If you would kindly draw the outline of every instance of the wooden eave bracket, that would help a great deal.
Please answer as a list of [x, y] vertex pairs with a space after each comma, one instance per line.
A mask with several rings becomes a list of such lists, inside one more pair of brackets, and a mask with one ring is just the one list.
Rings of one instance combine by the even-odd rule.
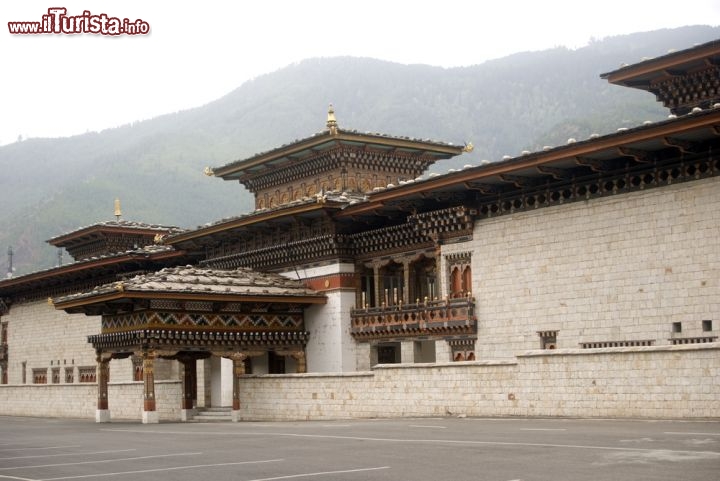
[[688, 153], [695, 153], [699, 151], [700, 147], [699, 143], [676, 138], [668, 137], [663, 137], [663, 143], [668, 146], [678, 148], [681, 152]]
[[500, 174], [500, 178], [504, 181], [514, 184], [517, 188], [534, 187], [545, 184], [547, 183], [546, 179], [530, 177], [516, 175], [510, 174]]
[[577, 156], [574, 161], [579, 165], [588, 167], [595, 172], [600, 172], [598, 173], [606, 172], [612, 170], [609, 162], [602, 160], [589, 158], [587, 157]]
[[628, 156], [634, 158], [634, 160], [640, 163], [648, 163], [653, 161], [656, 159], [656, 155], [652, 152], [647, 151], [643, 150], [620, 146], [617, 149], [620, 154], [624, 156]]
[[561, 168], [542, 165], [536, 167], [539, 172], [545, 174], [553, 176], [555, 180], [570, 180], [575, 177], [574, 173], [570, 170]]
[[475, 181], [466, 181], [465, 186], [469, 189], [476, 190], [486, 195], [502, 194], [506, 190], [498, 186], [481, 182]]

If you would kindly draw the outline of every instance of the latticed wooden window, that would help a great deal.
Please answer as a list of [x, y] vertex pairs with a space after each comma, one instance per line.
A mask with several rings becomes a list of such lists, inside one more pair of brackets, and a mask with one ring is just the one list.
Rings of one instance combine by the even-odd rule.
[[79, 382], [84, 383], [92, 383], [96, 382], [96, 366], [84, 366], [78, 368]]
[[459, 253], [446, 256], [449, 275], [448, 294], [450, 298], [464, 297], [469, 296], [472, 292], [472, 284], [471, 257], [471, 253]]
[[33, 384], [47, 384], [47, 368], [37, 368], [32, 370], [33, 378]]
[[538, 335], [540, 338], [540, 345], [541, 349], [555, 349], [557, 346], [557, 339], [558, 331], [554, 330], [548, 331], [538, 331]]

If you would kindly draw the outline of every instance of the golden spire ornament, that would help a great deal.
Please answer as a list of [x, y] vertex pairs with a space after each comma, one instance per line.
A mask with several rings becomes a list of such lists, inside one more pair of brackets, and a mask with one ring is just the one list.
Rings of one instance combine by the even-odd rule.
[[327, 117], [327, 121], [326, 125], [331, 135], [337, 135], [338, 131], [338, 127], [337, 122], [335, 116], [334, 109], [332, 103], [329, 106]]
[[120, 204], [120, 199], [116, 197], [114, 204], [114, 215], [116, 216], [116, 220], [119, 221], [122, 215]]

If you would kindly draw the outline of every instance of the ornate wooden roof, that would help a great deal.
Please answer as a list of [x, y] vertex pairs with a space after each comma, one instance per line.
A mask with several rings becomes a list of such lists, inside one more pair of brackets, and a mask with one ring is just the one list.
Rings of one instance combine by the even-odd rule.
[[[618, 176], [625, 178], [622, 190], [651, 187], [644, 179], [645, 171], [653, 171], [658, 178], [654, 183], [658, 185], [716, 174], [714, 164], [694, 174], [681, 169], [668, 180], [661, 180], [657, 169], [674, 168], [676, 164], [688, 165], [698, 159], [707, 159], [707, 152], [717, 149], [720, 142], [720, 106], [657, 122], [649, 122], [631, 129], [621, 128], [617, 132], [602, 136], [594, 135], [584, 140], [571, 139], [566, 145], [530, 152], [492, 162], [488, 161], [446, 174], [427, 177], [370, 193], [367, 201], [349, 206], [334, 215], [339, 220], [344, 218], [358, 221], [392, 211], [418, 213], [465, 205], [477, 214], [490, 215], [527, 208], [535, 208], [580, 197], [584, 199], [608, 193], [603, 185], [587, 192], [571, 190], [580, 182], [602, 183]], [[523, 196], [529, 192], [537, 194], [536, 204], [527, 203]], [[481, 213], [479, 208], [487, 203], [492, 210]]]
[[167, 268], [148, 274], [140, 275], [128, 280], [102, 285], [90, 291], [59, 297], [53, 300], [54, 307], [71, 313], [82, 312], [93, 315], [123, 312], [131, 312], [136, 304], [141, 307], [148, 307], [145, 301], [154, 300], [204, 301], [221, 303], [258, 302], [305, 304], [322, 304], [326, 302], [325, 296], [306, 288], [298, 281], [291, 280], [276, 274], [256, 272], [248, 268], [240, 268], [232, 270], [217, 270], [188, 266]]
[[151, 245], [124, 252], [98, 256], [52, 268], [38, 271], [21, 276], [0, 280], [0, 298], [8, 298], [14, 301], [40, 299], [88, 288], [100, 282], [108, 282], [138, 271], [156, 270], [165, 266], [176, 264], [183, 261], [187, 262], [187, 252], [168, 246]]
[[237, 180], [256, 195], [256, 207], [270, 206], [297, 199], [302, 196], [332, 189], [349, 192], [367, 192], [378, 186], [396, 182], [400, 179], [412, 179], [424, 172], [429, 166], [438, 160], [452, 157], [472, 149], [471, 145], [459, 146], [433, 140], [393, 136], [338, 128], [332, 107], [328, 114], [327, 129], [314, 135], [244, 159], [235, 161], [220, 167], [206, 169], [206, 173], [227, 180]]
[[81, 228], [72, 232], [63, 234], [50, 239], [46, 242], [60, 248], [65, 248], [74, 259], [79, 260], [122, 252], [153, 244], [156, 237], [179, 233], [184, 230], [173, 226], [167, 226], [120, 220], [102, 222]]
[[623, 67], [617, 70], [602, 74], [601, 77], [614, 84], [641, 89], [655, 94], [657, 99], [674, 114], [680, 115], [691, 112], [693, 108], [708, 108], [720, 101], [720, 40], [715, 40], [692, 48], [670, 53], [656, 58], [645, 60], [639, 63]]

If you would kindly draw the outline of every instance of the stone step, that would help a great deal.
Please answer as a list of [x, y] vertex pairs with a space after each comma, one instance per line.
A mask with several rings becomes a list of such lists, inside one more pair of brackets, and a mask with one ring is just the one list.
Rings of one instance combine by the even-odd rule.
[[196, 413], [192, 420], [195, 422], [230, 422], [232, 419], [232, 407], [210, 407], [208, 408], [197, 408]]

